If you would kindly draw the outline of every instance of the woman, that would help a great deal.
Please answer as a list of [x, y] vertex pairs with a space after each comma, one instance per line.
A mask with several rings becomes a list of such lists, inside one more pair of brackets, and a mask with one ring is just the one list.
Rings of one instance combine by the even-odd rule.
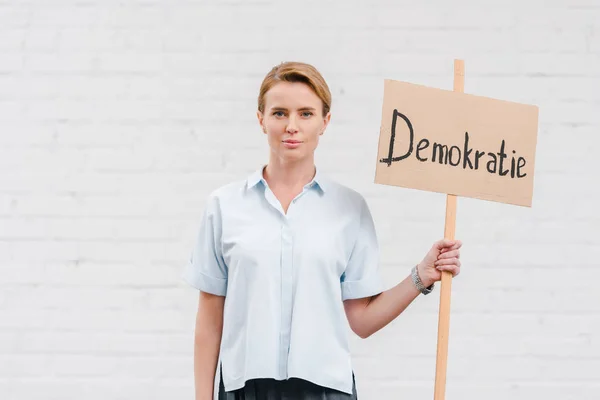
[[218, 399], [358, 399], [347, 338], [347, 325], [361, 338], [367, 338], [391, 322], [421, 293], [428, 294], [444, 269], [456, 276], [460, 271], [460, 241], [441, 240], [435, 243], [421, 262], [413, 268], [411, 275], [390, 290], [383, 290], [378, 268], [378, 245], [372, 217], [366, 202], [359, 193], [324, 176], [314, 164], [314, 152], [330, 120], [331, 95], [326, 82], [313, 66], [302, 63], [291, 62], [278, 65], [267, 74], [260, 88], [257, 116], [270, 148], [269, 161], [246, 179], [217, 188], [209, 197], [192, 257], [183, 274], [185, 280], [200, 291], [195, 337], [194, 364], [196, 400], [212, 399], [214, 381], [220, 354], [221, 368]]

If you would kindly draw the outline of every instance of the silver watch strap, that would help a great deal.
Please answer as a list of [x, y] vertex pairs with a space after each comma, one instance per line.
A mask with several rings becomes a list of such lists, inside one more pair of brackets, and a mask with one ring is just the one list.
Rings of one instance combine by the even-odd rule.
[[412, 280], [416, 287], [422, 294], [426, 295], [432, 292], [433, 288], [434, 288], [434, 284], [432, 284], [428, 287], [425, 287], [422, 282], [418, 274], [417, 267], [418, 266], [414, 266], [411, 272], [411, 276]]

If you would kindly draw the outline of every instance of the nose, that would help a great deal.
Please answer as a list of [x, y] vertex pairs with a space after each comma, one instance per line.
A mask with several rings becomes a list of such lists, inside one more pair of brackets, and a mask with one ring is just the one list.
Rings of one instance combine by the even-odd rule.
[[295, 116], [291, 116], [288, 121], [288, 124], [286, 128], [286, 132], [291, 133], [297, 133], [298, 131], [296, 122], [296, 118]]

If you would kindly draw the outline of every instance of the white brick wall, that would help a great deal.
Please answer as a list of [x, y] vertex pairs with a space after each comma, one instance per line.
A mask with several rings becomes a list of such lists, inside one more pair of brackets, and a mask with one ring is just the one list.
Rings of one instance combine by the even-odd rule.
[[[0, 0], [0, 400], [74, 399], [193, 399], [192, 340], [197, 293], [179, 280], [180, 271], [189, 256], [206, 195], [217, 186], [244, 177], [267, 159], [267, 146], [254, 118], [259, 82], [271, 66], [286, 59], [314, 63], [329, 81], [334, 97], [332, 122], [318, 149], [317, 162], [329, 175], [363, 192], [373, 211], [382, 247], [382, 272], [389, 287], [400, 281], [443, 233], [444, 195], [374, 185], [373, 180], [384, 77], [451, 89], [454, 57], [466, 60], [465, 92], [540, 105], [534, 200], [532, 209], [461, 198], [458, 203], [457, 236], [464, 240], [462, 276], [454, 281], [446, 399], [600, 400], [600, 297], [596, 278], [600, 272], [598, 150], [600, 143], [600, 0], [492, 1], [235, 1]], [[360, 399], [431, 399], [433, 392], [439, 290], [434, 295], [419, 298], [401, 317], [368, 340], [352, 339]]]

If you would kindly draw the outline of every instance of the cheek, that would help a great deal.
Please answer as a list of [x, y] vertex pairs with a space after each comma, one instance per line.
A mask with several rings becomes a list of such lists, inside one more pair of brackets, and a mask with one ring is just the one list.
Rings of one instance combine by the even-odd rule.
[[279, 141], [279, 136], [275, 134], [272, 133], [272, 131], [267, 131], [270, 132], [267, 136], [268, 136], [268, 142], [272, 144], [280, 142]]
[[318, 123], [314, 123], [310, 128], [310, 135], [309, 135], [312, 141], [318, 141], [320, 137], [320, 133], [322, 130], [322, 125]]
[[282, 140], [282, 135], [279, 128], [271, 126], [272, 127], [267, 127], [267, 138], [268, 142], [271, 147], [276, 147], [280, 145]]
[[270, 120], [265, 123], [266, 129], [267, 127], [267, 132], [275, 134], [279, 134], [281, 132], [285, 130], [285, 123], [282, 121], [274, 120]]

